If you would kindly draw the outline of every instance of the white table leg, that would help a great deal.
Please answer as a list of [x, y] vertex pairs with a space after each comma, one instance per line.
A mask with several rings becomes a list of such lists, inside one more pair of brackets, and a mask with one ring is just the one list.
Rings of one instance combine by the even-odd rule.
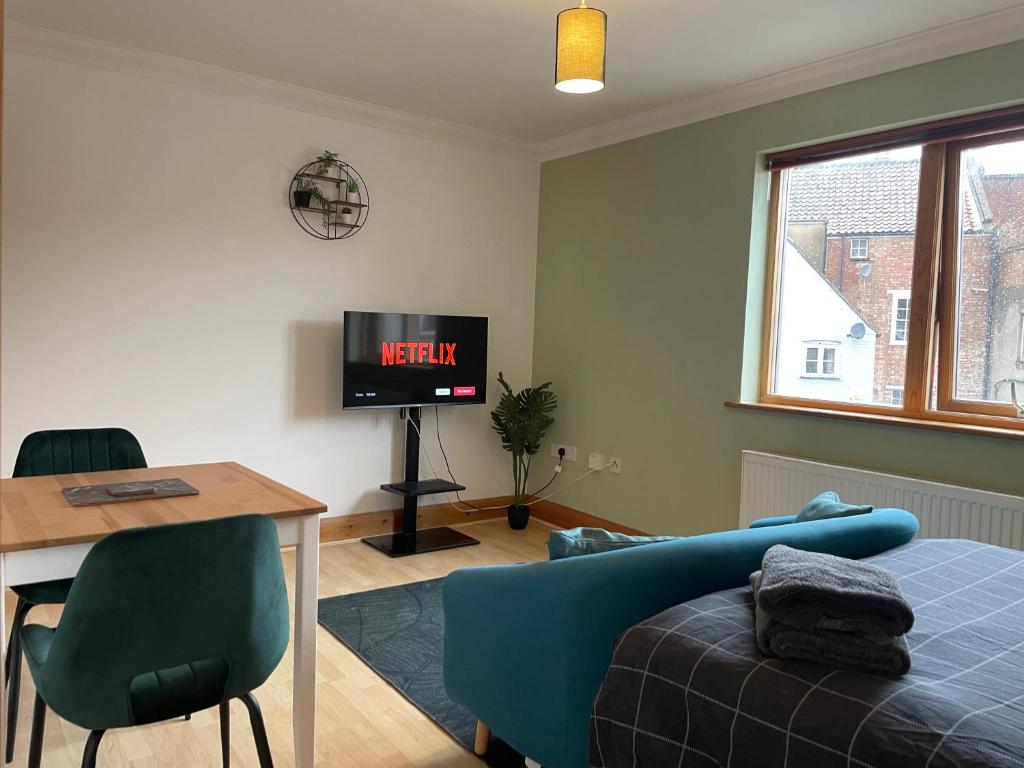
[[293, 730], [296, 768], [314, 768], [317, 610], [319, 550], [319, 515], [302, 518], [300, 525], [300, 536], [296, 551], [295, 598], [293, 708]]

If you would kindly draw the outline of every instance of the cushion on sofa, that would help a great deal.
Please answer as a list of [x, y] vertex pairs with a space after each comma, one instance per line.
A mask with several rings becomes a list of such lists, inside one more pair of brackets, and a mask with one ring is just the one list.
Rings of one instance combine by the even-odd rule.
[[796, 522], [797, 514], [783, 516], [762, 518], [753, 521], [748, 527], [751, 528], [758, 528], [771, 527], [790, 524]]
[[873, 507], [869, 505], [852, 505], [841, 502], [836, 491], [827, 491], [817, 496], [810, 502], [797, 514], [795, 522], [800, 522], [829, 519], [869, 513], [873, 511]]
[[597, 528], [578, 527], [573, 529], [552, 531], [549, 537], [548, 546], [550, 560], [610, 551], [665, 541], [675, 540], [680, 537], [666, 536], [633, 536]]

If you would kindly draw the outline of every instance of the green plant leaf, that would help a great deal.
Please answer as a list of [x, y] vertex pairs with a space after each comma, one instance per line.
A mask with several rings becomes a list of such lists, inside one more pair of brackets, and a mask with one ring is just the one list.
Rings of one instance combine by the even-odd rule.
[[513, 457], [513, 476], [515, 487], [515, 504], [521, 504], [525, 501], [530, 458], [539, 452], [545, 434], [555, 421], [550, 414], [557, 408], [557, 396], [550, 391], [551, 381], [535, 387], [527, 387], [516, 394], [500, 371], [497, 379], [503, 390], [496, 408], [491, 412], [492, 428], [499, 436], [503, 449], [510, 452]]

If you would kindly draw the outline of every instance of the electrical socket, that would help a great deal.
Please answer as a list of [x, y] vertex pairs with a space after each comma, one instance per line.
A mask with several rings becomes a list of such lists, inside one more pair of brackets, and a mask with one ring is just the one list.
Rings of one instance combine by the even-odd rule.
[[590, 470], [603, 470], [605, 463], [605, 457], [603, 454], [591, 453], [589, 456], [589, 461], [588, 466]]
[[551, 456], [557, 459], [559, 456], [559, 449], [564, 449], [565, 451], [564, 460], [576, 462], [577, 458], [577, 451], [576, 447], [557, 443], [551, 443]]
[[608, 464], [609, 462], [609, 471], [614, 474], [621, 474], [622, 470], [622, 462], [621, 458], [617, 457], [609, 457]]

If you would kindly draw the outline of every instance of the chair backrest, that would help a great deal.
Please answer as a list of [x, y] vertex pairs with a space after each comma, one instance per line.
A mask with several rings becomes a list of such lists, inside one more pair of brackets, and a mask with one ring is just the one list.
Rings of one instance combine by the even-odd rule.
[[122, 428], [100, 428], [93, 429], [49, 430], [33, 432], [23, 440], [15, 462], [13, 476], [17, 477], [126, 469], [145, 468], [147, 464], [140, 444], [132, 433]]
[[121, 727], [161, 719], [132, 711], [132, 698], [148, 678], [158, 688], [172, 689], [175, 677], [199, 677], [213, 667], [222, 669], [212, 693], [188, 694], [201, 700], [168, 717], [195, 711], [252, 691], [268, 678], [284, 654], [288, 641], [288, 603], [276, 525], [271, 518], [259, 514], [136, 529], [114, 533], [99, 541], [87, 555], [75, 579], [43, 669], [42, 689], [48, 705], [71, 722], [87, 728]]

